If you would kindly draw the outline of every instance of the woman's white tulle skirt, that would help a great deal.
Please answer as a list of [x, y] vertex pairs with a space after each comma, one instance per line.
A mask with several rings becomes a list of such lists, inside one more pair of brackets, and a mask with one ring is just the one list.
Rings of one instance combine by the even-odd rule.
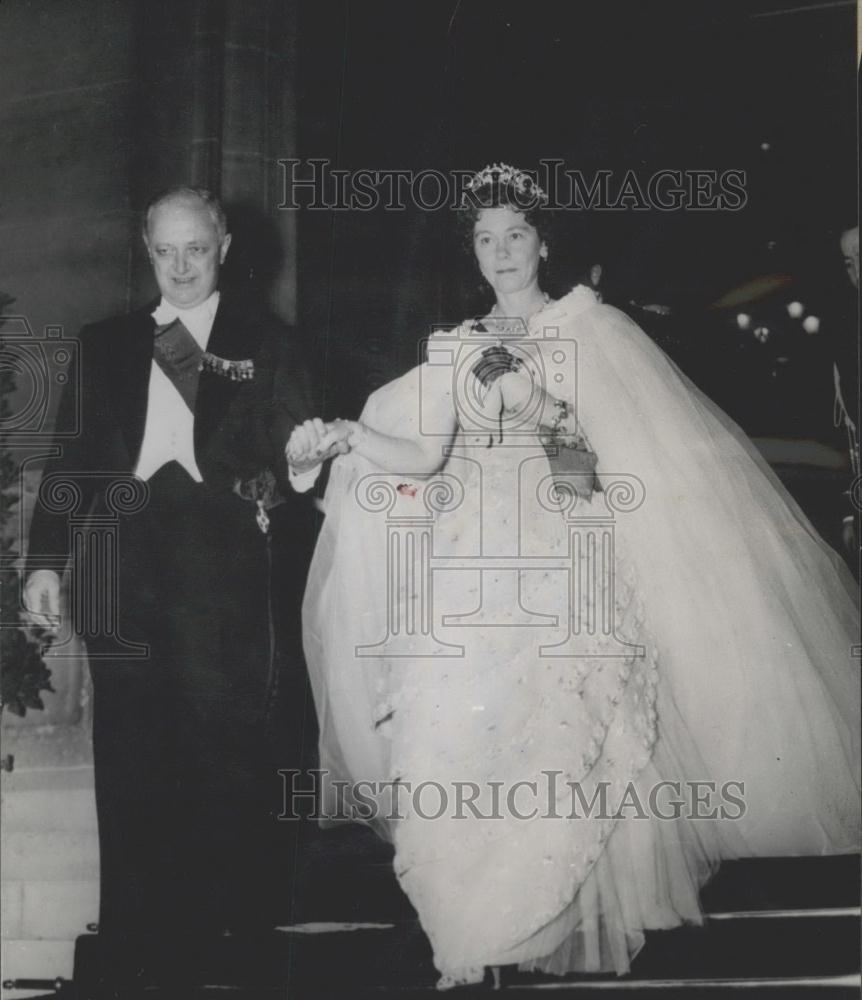
[[[397, 783], [404, 792], [396, 818], [384, 809], [368, 821], [396, 847], [395, 870], [427, 933], [446, 984], [480, 980], [485, 966], [511, 963], [555, 973], [627, 970], [647, 930], [700, 922], [699, 890], [724, 858], [856, 852], [860, 835], [858, 610], [853, 580], [735, 425], [697, 390], [628, 318], [576, 290], [541, 316], [578, 347], [578, 384], [564, 386], [599, 460], [598, 474], [606, 486], [621, 474], [643, 485], [643, 502], [616, 518], [613, 587], [617, 635], [639, 653], [620, 656], [605, 635], [583, 659], [539, 656], [541, 629], [472, 625], [444, 631], [447, 642], [462, 645], [464, 654], [450, 659], [359, 654], [385, 637], [392, 604], [412, 599], [404, 587], [393, 592], [387, 570], [391, 544], [386, 517], [359, 500], [359, 486], [380, 473], [354, 454], [335, 461], [326, 499], [326, 518], [309, 579], [304, 608], [305, 649], [321, 728], [321, 767], [337, 780]], [[509, 515], [504, 486], [512, 451], [480, 446], [461, 436], [442, 474], [457, 477], [468, 499], [455, 510], [435, 515], [434, 552], [474, 552], [475, 526], [483, 518], [498, 526]], [[446, 392], [446, 375], [420, 367], [371, 396], [362, 419], [383, 432], [402, 434], [413, 425], [419, 389]], [[438, 619], [476, 607], [478, 594], [493, 619], [488, 574], [442, 571], [433, 575]], [[521, 605], [568, 620], [570, 592], [553, 572], [523, 572], [517, 579]], [[523, 521], [521, 543], [551, 554], [568, 551], [572, 533], [562, 517], [537, 510]], [[452, 806], [456, 785], [477, 785], [476, 808], [430, 818], [432, 799], [416, 802], [406, 790], [441, 785]], [[610, 799], [606, 813], [572, 818], [572, 783], [588, 801], [602, 787]], [[493, 788], [506, 790], [521, 780], [528, 820], [491, 802]], [[669, 785], [677, 782], [686, 805], [679, 816], [668, 815]], [[666, 791], [660, 816], [649, 806], [659, 786]], [[406, 475], [420, 508], [425, 486]], [[546, 471], [539, 443], [527, 457]], [[540, 351], [557, 349], [532, 330]], [[694, 805], [694, 787], [712, 782]], [[600, 493], [584, 511], [608, 502]]]

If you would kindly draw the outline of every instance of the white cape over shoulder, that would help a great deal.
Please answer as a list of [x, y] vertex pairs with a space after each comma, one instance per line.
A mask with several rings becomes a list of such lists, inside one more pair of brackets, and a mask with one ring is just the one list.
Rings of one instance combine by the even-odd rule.
[[[353, 786], [346, 803], [380, 807], [368, 820], [396, 845], [396, 870], [433, 944], [437, 965], [450, 982], [477, 979], [485, 965], [515, 962], [552, 971], [626, 969], [648, 929], [699, 920], [698, 890], [722, 858], [858, 851], [860, 834], [858, 614], [855, 583], [737, 426], [696, 388], [629, 318], [578, 288], [536, 316], [526, 339], [551, 392], [567, 398], [599, 459], [598, 476], [608, 486], [619, 475], [639, 484], [639, 499], [614, 519], [613, 577], [587, 598], [555, 564], [497, 572], [470, 561], [492, 554], [511, 519], [518, 520], [517, 556], [592, 558], [588, 544], [574, 550], [564, 514], [508, 497], [512, 482], [532, 498], [550, 469], [538, 441], [523, 440], [518, 451], [462, 426], [439, 477], [424, 482], [403, 470], [403, 492], [374, 485], [376, 470], [354, 454], [335, 460], [325, 501], [326, 517], [309, 578], [303, 614], [305, 648], [321, 729], [321, 769]], [[711, 819], [691, 818], [691, 804], [673, 819], [621, 810], [610, 816], [573, 817], [572, 781], [589, 797], [604, 783], [613, 803], [648, 799], [662, 781], [731, 783], [744, 806]], [[402, 436], [421, 433], [421, 394], [452, 391], [453, 365], [418, 367], [371, 395], [361, 419], [380, 431]], [[438, 653], [460, 648], [459, 656], [431, 655], [417, 624], [415, 648], [404, 623], [415, 622], [417, 593], [392, 573], [394, 538], [401, 538], [412, 511], [421, 510], [436, 564], [426, 580]], [[540, 651], [565, 638], [570, 616], [593, 611], [589, 601], [609, 601], [615, 612], [614, 636], [596, 633], [585, 657], [547, 656]], [[399, 807], [355, 783], [396, 781], [407, 789], [426, 784], [426, 799], [403, 795]], [[478, 808], [453, 814], [458, 783], [479, 788]], [[504, 795], [517, 780], [539, 786], [519, 804]], [[504, 791], [500, 816], [484, 812], [495, 783]], [[455, 490], [461, 502], [439, 504], [430, 492]], [[494, 606], [494, 593], [516, 597], [512, 610]], [[393, 613], [400, 616], [399, 644], [388, 643]], [[619, 640], [641, 647], [638, 655], [619, 655]], [[333, 811], [338, 797], [330, 783], [323, 805]], [[584, 510], [608, 510], [601, 493]], [[443, 795], [449, 798], [441, 816], [430, 819]], [[557, 772], [562, 786], [549, 786], [548, 771]]]

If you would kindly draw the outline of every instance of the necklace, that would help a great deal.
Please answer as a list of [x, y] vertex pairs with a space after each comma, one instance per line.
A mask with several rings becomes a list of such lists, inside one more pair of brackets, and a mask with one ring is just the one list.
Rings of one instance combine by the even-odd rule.
[[541, 313], [552, 302], [548, 293], [542, 292], [542, 304], [526, 317], [516, 316], [504, 316], [500, 314], [499, 307], [496, 302], [486, 319], [495, 334], [502, 335], [516, 335], [523, 336], [527, 334], [530, 325], [535, 317]]

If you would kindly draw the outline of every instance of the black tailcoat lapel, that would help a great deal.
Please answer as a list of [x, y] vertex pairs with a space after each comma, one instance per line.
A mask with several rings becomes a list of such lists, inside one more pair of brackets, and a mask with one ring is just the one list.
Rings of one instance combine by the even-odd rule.
[[113, 408], [117, 416], [128, 453], [131, 469], [136, 466], [143, 440], [147, 414], [155, 322], [151, 314], [156, 305], [152, 303], [144, 309], [130, 315], [123, 330], [110, 334], [105, 348], [109, 354], [106, 364], [110, 384], [114, 393]]

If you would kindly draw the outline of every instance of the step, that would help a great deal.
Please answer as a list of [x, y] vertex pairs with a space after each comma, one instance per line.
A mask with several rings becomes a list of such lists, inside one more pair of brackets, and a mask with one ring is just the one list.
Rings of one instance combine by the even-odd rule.
[[[294, 876], [292, 919], [296, 922], [323, 920], [398, 922], [416, 917], [392, 870], [392, 848], [366, 829], [356, 826], [317, 832], [300, 844]], [[860, 855], [826, 857], [766, 858], [725, 862], [701, 894], [704, 912], [726, 912], [847, 907], [859, 904]]]
[[76, 790], [88, 790], [93, 793], [95, 780], [92, 762], [80, 764], [60, 764], [41, 766], [25, 766], [16, 761], [14, 771], [4, 773], [0, 798], [5, 798], [6, 794], [33, 791], [45, 791], [50, 792]]
[[0, 898], [2, 902], [2, 922], [0, 928], [4, 939], [32, 939], [72, 941], [86, 931], [87, 925], [97, 921], [99, 905], [99, 884], [96, 879], [58, 882], [40, 881], [36, 882], [4, 881], [0, 885]]
[[[703, 981], [617, 982], [597, 983], [565, 981], [554, 985], [516, 986], [503, 985], [499, 992], [493, 990], [489, 975], [482, 986], [459, 987], [455, 996], [469, 1000], [480, 998], [486, 1000], [501, 995], [508, 1000], [538, 1000], [542, 997], [570, 997], [574, 1000], [631, 1000], [636, 996], [657, 1000], [667, 997], [681, 1000], [765, 1000], [858, 1000], [860, 979], [856, 976], [827, 979], [780, 979]], [[382, 988], [352, 993], [347, 986], [343, 991], [326, 993], [327, 1000], [345, 1000], [355, 997], [403, 998], [407, 1000], [430, 1000], [441, 995], [436, 989], [428, 987], [417, 989]], [[274, 990], [267, 995], [262, 992], [255, 994], [242, 993], [243, 1000], [263, 1000], [280, 995]], [[292, 1000], [319, 1000], [325, 995], [313, 992], [293, 994]], [[216, 993], [202, 992], [195, 997], [216, 997]]]
[[672, 972], [674, 977], [701, 978], [731, 976], [737, 977], [798, 976], [850, 974], [858, 971], [859, 915], [840, 912], [832, 917], [810, 916], [802, 912], [795, 916], [775, 915], [771, 920], [751, 919], [741, 916], [735, 919], [710, 920], [702, 927], [682, 927], [666, 931], [648, 932], [645, 946], [632, 965], [631, 974], [639, 978], [665, 978]]
[[399, 922], [416, 919], [416, 914], [398, 883], [392, 866], [393, 848], [367, 828], [356, 824], [347, 824], [322, 831], [316, 825], [303, 823], [299, 831], [300, 839], [293, 877], [291, 921], [295, 923], [320, 921], [367, 922]]
[[[675, 1000], [802, 1000], [858, 1000], [860, 993], [859, 977], [828, 980], [728, 980], [720, 982], [673, 982], [650, 984], [559, 984], [549, 996], [570, 997], [574, 1000], [631, 1000], [637, 993], [649, 1000], [671, 997]], [[286, 1000], [285, 987], [226, 987], [214, 985], [183, 989], [180, 995], [172, 988], [148, 988], [144, 994], [147, 1000], [223, 1000]], [[335, 991], [321, 992], [313, 986], [291, 991], [290, 1000], [362, 1000], [367, 997], [385, 1000], [439, 1000], [440, 992], [432, 987], [406, 989], [396, 986], [363, 989], [354, 984]], [[499, 993], [493, 991], [489, 980], [481, 986], [460, 987], [454, 995], [465, 1000], [487, 1000], [501, 995], [509, 1000], [536, 1000], [549, 995], [545, 987], [502, 987]], [[40, 1000], [49, 1000], [55, 993], [45, 994], [44, 988], [38, 992], [11, 992], [3, 994], [3, 1000], [29, 997]], [[73, 992], [68, 1000], [88, 1000], [87, 994]], [[60, 1000], [66, 1000], [66, 994], [62, 994]]]
[[[30, 978], [52, 980], [58, 977], [72, 979], [75, 943], [71, 940], [64, 941], [3, 940], [0, 944], [0, 968], [3, 982], [10, 979]], [[22, 995], [17, 993], [4, 991], [2, 997]]]
[[701, 894], [704, 911], [810, 908], [850, 906], [859, 905], [860, 854], [834, 856], [743, 859], [725, 862]]
[[[768, 923], [740, 921], [701, 928], [681, 928], [664, 932], [648, 932], [644, 949], [636, 958], [627, 979], [642, 981], [787, 978], [792, 977], [829, 977], [858, 974], [859, 916], [827, 919], [785, 918]], [[292, 974], [299, 979], [320, 975], [320, 968], [335, 979], [333, 986], [339, 985], [340, 969], [350, 969], [358, 982], [381, 983], [392, 977], [406, 985], [436, 982], [428, 944], [418, 925], [387, 930], [310, 936], [293, 935], [290, 945]], [[559, 986], [559, 977], [519, 972], [507, 969], [510, 985]], [[600, 979], [621, 982], [615, 978], [603, 975]]]
[[391, 862], [364, 866], [359, 869], [334, 862], [323, 871], [298, 870], [294, 876], [292, 923], [304, 923], [316, 921], [377, 922], [399, 923], [416, 917], [415, 911], [397, 881]]
[[32, 832], [20, 831], [4, 831], [0, 845], [0, 868], [4, 880], [38, 882], [42, 881], [97, 880], [99, 875], [99, 854], [98, 839], [95, 831], [55, 830]]
[[[743, 990], [747, 995], [794, 998], [859, 996], [858, 971], [859, 912], [857, 887], [859, 857], [841, 858], [765, 859], [727, 863], [703, 896], [708, 908], [705, 925], [650, 933], [628, 977], [545, 977], [504, 969], [504, 989], [511, 995], [535, 996], [537, 990], [569, 991], [580, 996], [623, 997], [640, 988], [650, 996], [679, 995], [718, 999]], [[437, 979], [428, 942], [392, 872], [390, 848], [365, 829], [345, 836], [334, 830], [301, 843], [292, 890], [295, 900], [290, 924], [281, 932], [252, 942], [227, 938], [215, 941], [204, 966], [210, 985], [220, 985], [219, 996], [284, 996], [287, 990], [292, 1000], [368, 996], [431, 996]], [[86, 935], [79, 940], [81, 956], [94, 947], [95, 935]], [[57, 973], [45, 965], [34, 974], [48, 979]], [[464, 988], [458, 997], [479, 992]], [[775, 899], [788, 905], [774, 907]], [[64, 843], [54, 840], [55, 851]]]
[[63, 831], [84, 831], [97, 832], [97, 823], [94, 792], [92, 788], [75, 789], [54, 789], [15, 791], [4, 792], [2, 803], [2, 828], [5, 834], [18, 831], [35, 832], [48, 830]]
[[[629, 990], [637, 982], [657, 997], [660, 984], [684, 982], [703, 990], [707, 981], [818, 983], [848, 983], [847, 976], [858, 975], [859, 916], [842, 912], [833, 916], [788, 916], [764, 919], [741, 916], [712, 921], [703, 927], [687, 927], [661, 932], [650, 932], [628, 975], [620, 978], [611, 975], [558, 977], [503, 969], [506, 989], [556, 989], [566, 986]], [[437, 981], [429, 943], [417, 921], [396, 924], [343, 924], [336, 922], [291, 925], [255, 941], [227, 937], [213, 940], [200, 961], [201, 981], [224, 986], [280, 986], [291, 996], [302, 995], [314, 985], [321, 997], [345, 995], [348, 989], [368, 991], [397, 987], [405, 991], [432, 989]], [[96, 940], [81, 939], [79, 957], [97, 947]]]

